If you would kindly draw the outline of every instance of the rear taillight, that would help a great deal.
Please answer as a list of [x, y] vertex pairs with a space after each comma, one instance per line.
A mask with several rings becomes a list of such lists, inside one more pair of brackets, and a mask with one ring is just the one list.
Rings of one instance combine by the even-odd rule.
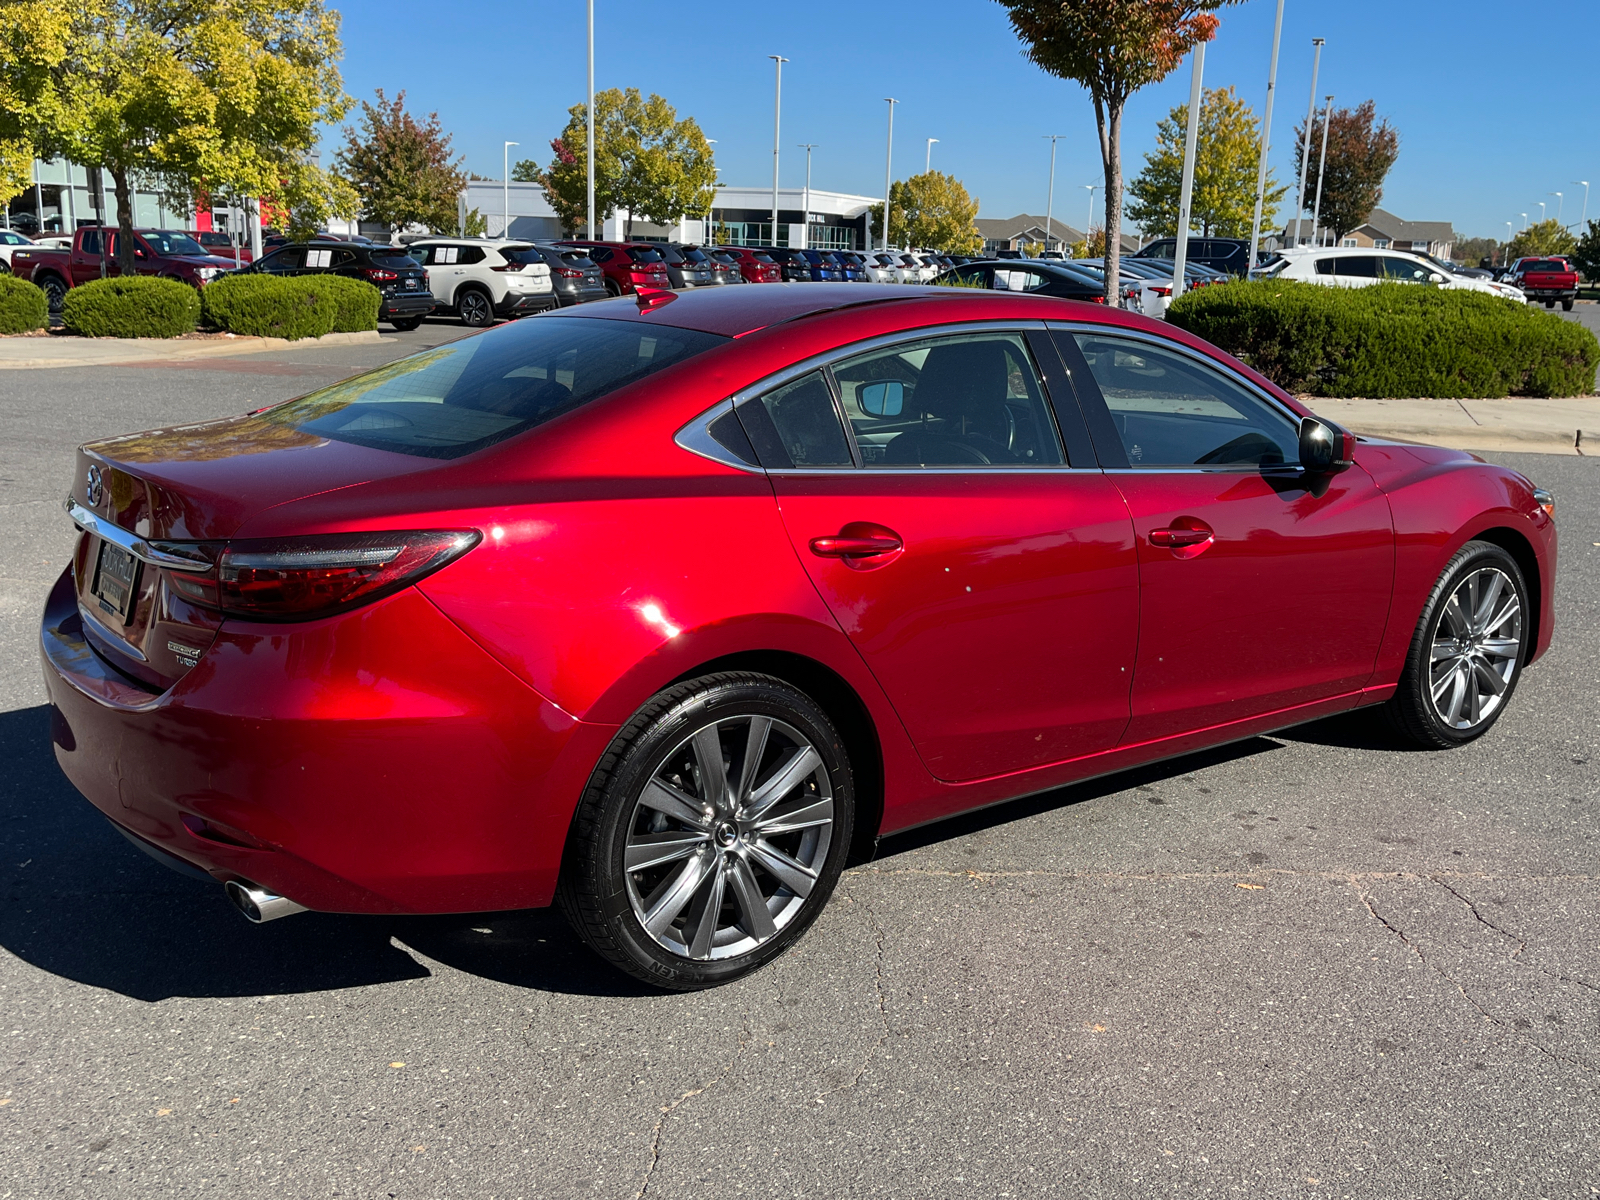
[[395, 271], [379, 268], [369, 267], [363, 269], [363, 275], [369, 281], [375, 283], [393, 282], [399, 279], [399, 274]]
[[491, 269], [500, 272], [520, 272], [523, 268], [524, 264], [509, 262], [496, 265], [491, 263]]
[[303, 620], [332, 615], [370, 602], [407, 586], [472, 549], [482, 539], [478, 531], [387, 532], [305, 536], [299, 538], [238, 540], [206, 548], [214, 563], [206, 572], [168, 572], [169, 585], [186, 598], [240, 619], [270, 621]]
[[584, 274], [583, 270], [567, 267], [560, 267], [555, 269], [555, 273], [561, 277], [566, 278], [582, 278]]

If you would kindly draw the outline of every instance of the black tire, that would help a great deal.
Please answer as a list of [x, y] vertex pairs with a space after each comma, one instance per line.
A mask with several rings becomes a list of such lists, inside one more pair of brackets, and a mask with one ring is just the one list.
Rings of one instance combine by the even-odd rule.
[[424, 318], [420, 316], [400, 319], [390, 319], [389, 322], [394, 330], [401, 332], [409, 332], [418, 328], [423, 322]]
[[622, 293], [620, 286], [614, 280], [607, 279], [604, 284], [609, 297], [620, 297]]
[[[1450, 749], [1473, 741], [1491, 728], [1510, 703], [1531, 649], [1531, 614], [1527, 584], [1514, 558], [1499, 546], [1475, 540], [1466, 544], [1452, 557], [1429, 596], [1416, 629], [1396, 693], [1383, 707], [1383, 714], [1393, 732], [1408, 743], [1427, 749]], [[1478, 651], [1460, 658], [1434, 661], [1435, 642], [1450, 643], [1452, 615], [1446, 611], [1452, 598], [1472, 577], [1486, 571], [1499, 571], [1514, 591], [1517, 599], [1516, 654], [1491, 658]], [[1433, 691], [1437, 682], [1454, 680], [1455, 668], [1445, 671], [1453, 661], [1463, 664], [1465, 688], [1476, 689], [1484, 674], [1473, 671], [1479, 659], [1498, 675], [1504, 670], [1503, 691], [1482, 719], [1472, 720], [1473, 709], [1452, 724], [1435, 701]], [[1444, 700], [1447, 711], [1455, 692], [1451, 687]], [[1466, 698], [1469, 705], [1477, 705], [1476, 690]], [[1480, 642], [1506, 640], [1478, 637]]]
[[1553, 309], [1555, 301], [1550, 300], [1544, 301], [1544, 306], [1548, 309]]
[[[596, 768], [573, 816], [556, 897], [571, 926], [601, 957], [636, 978], [666, 990], [695, 990], [730, 982], [762, 967], [799, 939], [828, 901], [849, 853], [854, 817], [853, 775], [842, 740], [825, 712], [802, 692], [771, 676], [740, 672], [704, 676], [664, 690], [646, 703], [618, 734]], [[743, 809], [735, 815], [740, 791], [759, 801], [758, 777], [770, 783], [803, 754], [798, 741], [808, 742], [820, 764], [769, 802], [757, 819], [782, 823], [776, 813], [829, 807], [831, 823], [815, 832], [748, 833]], [[806, 861], [806, 837], [815, 878], [803, 897], [761, 866], [755, 844], [776, 845], [794, 861]], [[701, 780], [696, 739], [712, 729], [734, 799], [710, 816], [714, 799]], [[684, 821], [666, 818], [640, 798], [664, 779], [705, 810], [701, 834]], [[674, 836], [699, 841], [695, 850], [629, 873], [624, 856], [642, 840]], [[706, 864], [658, 934], [647, 929], [641, 914], [647, 900], [663, 896], [699, 862]], [[751, 773], [743, 771], [743, 759], [758, 720], [773, 731]], [[708, 924], [718, 941], [698, 957], [693, 956], [693, 920]], [[714, 914], [708, 896], [720, 898]], [[679, 951], [665, 943], [678, 938]]]
[[1562, 310], [1568, 312], [1572, 311], [1574, 307], [1574, 299], [1565, 299], [1561, 301]]
[[45, 292], [49, 314], [59, 316], [62, 310], [67, 287], [58, 275], [47, 274], [38, 286]]
[[494, 321], [493, 303], [489, 295], [478, 287], [463, 288], [457, 293], [456, 306], [458, 314], [465, 325], [474, 328], [482, 328], [491, 325]]

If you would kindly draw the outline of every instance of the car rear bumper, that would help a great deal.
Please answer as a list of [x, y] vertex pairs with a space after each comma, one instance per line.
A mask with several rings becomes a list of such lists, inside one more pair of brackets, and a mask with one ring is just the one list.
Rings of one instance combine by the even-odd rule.
[[421, 293], [399, 293], [383, 295], [380, 316], [382, 320], [397, 317], [403, 318], [428, 315], [436, 306], [436, 300], [430, 291]]
[[73, 785], [121, 830], [221, 881], [248, 880], [315, 910], [360, 913], [465, 912], [533, 907], [550, 903], [572, 810], [585, 782], [616, 729], [575, 720], [506, 671], [413, 589], [339, 617], [289, 626], [227, 623], [206, 657], [173, 688], [158, 695], [132, 683], [100, 659], [84, 639], [69, 570], [56, 583], [44, 612], [41, 646], [57, 760]]
[[560, 306], [568, 306], [606, 299], [611, 295], [602, 284], [593, 286], [563, 288], [556, 288], [556, 295]]
[[501, 317], [517, 316], [544, 311], [555, 307], [559, 304], [554, 290], [546, 292], [532, 293], [522, 293], [508, 292], [506, 296], [494, 306], [494, 312]]

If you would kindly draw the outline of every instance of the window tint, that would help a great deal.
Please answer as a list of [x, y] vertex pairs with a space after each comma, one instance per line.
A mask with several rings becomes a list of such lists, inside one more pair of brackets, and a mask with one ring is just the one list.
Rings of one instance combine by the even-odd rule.
[[610, 261], [613, 256], [612, 249], [605, 247], [597, 247], [589, 250], [588, 254], [594, 261], [602, 263]]
[[306, 248], [302, 246], [287, 246], [264, 258], [258, 264], [259, 268], [268, 272], [283, 273], [300, 269], [305, 261]]
[[1357, 256], [1339, 257], [1334, 259], [1334, 274], [1349, 277], [1374, 278], [1379, 276], [1377, 256]]
[[1409, 259], [1385, 256], [1380, 260], [1383, 270], [1383, 275], [1386, 279], [1407, 282], [1426, 283], [1432, 271], [1429, 267]]
[[654, 249], [629, 247], [626, 251], [635, 263], [658, 263], [664, 261], [660, 253]]
[[1164, 241], [1153, 244], [1140, 253], [1141, 257], [1169, 259], [1174, 259], [1176, 252], [1175, 242], [1169, 241]]
[[[747, 422], [763, 464], [768, 466], [821, 467], [853, 466], [853, 462], [848, 443], [834, 406], [831, 391], [821, 372], [813, 372], [760, 397], [760, 412], [748, 414], [756, 420]], [[763, 412], [768, 422], [759, 420]]]
[[418, 246], [413, 245], [408, 250], [408, 256], [422, 266], [432, 265], [435, 261], [435, 256], [440, 247]]
[[979, 334], [931, 339], [902, 344], [843, 361], [833, 368], [845, 414], [851, 425], [865, 466], [884, 468], [926, 466], [1005, 467], [1059, 464], [1063, 461], [1037, 372], [1021, 334]]
[[143, 233], [141, 237], [161, 256], [188, 255], [206, 255], [206, 250], [196, 241], [186, 233], [162, 230]]
[[545, 262], [544, 258], [539, 251], [531, 247], [515, 247], [511, 248], [503, 248], [499, 251], [506, 261], [523, 265], [531, 265]]
[[1562, 260], [1530, 260], [1521, 264], [1521, 270], [1525, 273], [1564, 273], [1569, 269]]
[[101, 254], [100, 235], [100, 230], [86, 229], [82, 234], [80, 242], [81, 252], [85, 254], [96, 255]]
[[260, 418], [328, 438], [421, 456], [455, 458], [509, 437], [721, 344], [728, 339], [702, 332], [597, 319], [548, 317], [516, 323], [484, 336], [468, 338], [402, 360], [267, 411]]
[[1331, 258], [1316, 259], [1315, 265], [1317, 273], [1321, 275], [1331, 275], [1335, 274], [1335, 265], [1338, 260]]
[[1298, 460], [1298, 425], [1286, 413], [1190, 357], [1142, 342], [1082, 333], [1074, 335], [1104, 398], [1132, 467], [1175, 467], [1297, 464]]
[[[406, 254], [395, 251], [388, 248], [372, 251], [370, 258], [371, 264], [383, 268], [398, 270], [414, 270], [418, 265], [415, 259]], [[482, 250], [476, 250], [481, 259]]]

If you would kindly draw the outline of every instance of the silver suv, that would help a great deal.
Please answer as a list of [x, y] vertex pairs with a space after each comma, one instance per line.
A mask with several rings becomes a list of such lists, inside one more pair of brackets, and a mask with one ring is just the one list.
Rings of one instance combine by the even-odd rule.
[[406, 252], [427, 267], [430, 287], [439, 309], [456, 312], [467, 326], [480, 327], [490, 325], [497, 318], [511, 318], [556, 307], [557, 301], [548, 264], [538, 250], [526, 242], [461, 238], [427, 237], [411, 243]]

